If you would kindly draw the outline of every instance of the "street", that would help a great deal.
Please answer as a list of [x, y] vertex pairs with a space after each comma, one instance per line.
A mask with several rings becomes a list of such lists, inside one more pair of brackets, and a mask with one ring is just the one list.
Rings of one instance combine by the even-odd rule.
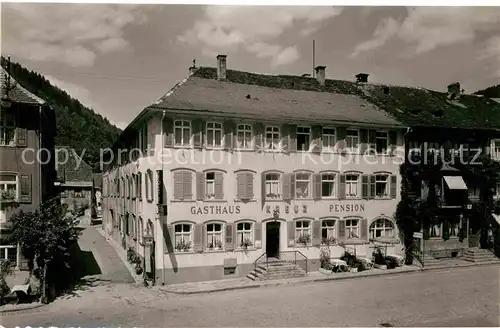
[[276, 326], [392, 326], [499, 326], [499, 266], [494, 266], [477, 267], [362, 278], [283, 287], [272, 287], [232, 291], [201, 295], [168, 295], [157, 289], [147, 289], [130, 285], [98, 286], [82, 292], [79, 296], [56, 302], [35, 312], [8, 315], [1, 317], [4, 327], [48, 326], [61, 327], [132, 327], [184, 327], [219, 326], [223, 327]]

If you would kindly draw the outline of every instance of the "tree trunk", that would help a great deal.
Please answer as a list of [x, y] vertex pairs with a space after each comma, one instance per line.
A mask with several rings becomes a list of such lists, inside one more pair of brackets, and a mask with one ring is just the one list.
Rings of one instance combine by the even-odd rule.
[[48, 302], [47, 296], [46, 293], [47, 286], [46, 282], [47, 274], [47, 266], [48, 268], [47, 262], [44, 262], [43, 278], [42, 287], [42, 295], [41, 299], [42, 303], [47, 304]]

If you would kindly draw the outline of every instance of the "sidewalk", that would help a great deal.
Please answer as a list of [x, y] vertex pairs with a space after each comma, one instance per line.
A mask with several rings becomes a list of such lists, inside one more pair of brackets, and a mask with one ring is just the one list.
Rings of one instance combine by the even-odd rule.
[[498, 263], [470, 263], [463, 261], [457, 263], [456, 261], [446, 261], [443, 265], [427, 268], [423, 268], [419, 266], [404, 266], [389, 270], [373, 269], [356, 273], [347, 272], [343, 273], [335, 273], [331, 275], [326, 275], [317, 271], [311, 272], [305, 277], [277, 280], [257, 281], [253, 281], [245, 277], [239, 278], [176, 284], [156, 287], [163, 291], [176, 294], [198, 294], [233, 290], [266, 287], [273, 287], [287, 285], [295, 285], [327, 281], [368, 277], [403, 274], [417, 272], [455, 268], [472, 267], [480, 265], [498, 265]]

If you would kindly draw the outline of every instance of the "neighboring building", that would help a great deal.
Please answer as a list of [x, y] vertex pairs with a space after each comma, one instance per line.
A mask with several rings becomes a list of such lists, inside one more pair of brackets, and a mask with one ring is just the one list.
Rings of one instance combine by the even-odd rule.
[[102, 173], [94, 173], [93, 175], [94, 189], [94, 199], [93, 203], [95, 204], [95, 209], [92, 210], [92, 219], [101, 219], [102, 217]]
[[[54, 112], [43, 100], [29, 92], [13, 79], [2, 66], [0, 75], [1, 91], [0, 130], [0, 188], [1, 192], [0, 211], [0, 259], [8, 259], [16, 264], [16, 268], [27, 269], [27, 264], [22, 258], [20, 251], [16, 245], [6, 244], [5, 238], [9, 235], [9, 221], [10, 217], [19, 210], [29, 212], [37, 210], [42, 202], [53, 197], [55, 176], [54, 163], [54, 137], [56, 129]], [[39, 151], [43, 149], [47, 151]]]
[[[246, 275], [262, 257], [290, 256], [307, 257], [309, 270], [318, 270], [321, 245], [333, 239], [355, 249], [358, 255], [371, 256], [375, 242], [385, 242], [391, 252], [400, 251], [399, 235], [393, 216], [400, 198], [399, 160], [396, 155], [404, 152], [403, 133], [407, 130], [386, 111], [365, 96], [370, 89], [385, 98], [385, 87], [367, 85], [364, 74], [358, 75], [359, 82], [325, 80], [325, 67], [317, 67], [317, 79], [289, 76], [273, 76], [226, 70], [226, 56], [218, 56], [217, 68], [191, 68], [189, 77], [177, 85], [156, 103], [142, 111], [124, 131], [114, 146], [114, 150], [135, 148], [150, 152], [142, 157], [135, 151], [115, 159], [103, 174], [103, 225], [105, 230], [125, 248], [132, 247], [146, 258], [146, 270], [153, 273], [157, 283], [173, 283], [228, 278]], [[345, 249], [340, 246], [330, 246], [333, 257], [340, 257]], [[145, 244], [145, 236], [152, 236], [154, 241], [151, 247]], [[163, 161], [157, 160], [163, 150], [168, 153]], [[368, 148], [376, 149], [378, 155], [366, 154]]]
[[77, 153], [75, 150], [68, 147], [59, 146], [55, 148], [58, 159], [56, 166], [57, 174], [57, 180], [55, 184], [57, 192], [61, 197], [61, 204], [67, 204], [69, 211], [76, 212], [85, 211], [85, 215], [90, 221], [91, 213], [91, 208], [94, 203], [94, 181], [92, 169]]

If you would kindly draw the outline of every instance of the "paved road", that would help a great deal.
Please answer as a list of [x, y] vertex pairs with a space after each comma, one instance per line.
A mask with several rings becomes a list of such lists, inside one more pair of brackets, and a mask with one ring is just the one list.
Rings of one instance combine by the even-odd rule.
[[296, 286], [260, 288], [201, 295], [181, 296], [166, 295], [157, 290], [147, 290], [120, 284], [120, 290], [88, 290], [82, 297], [58, 302], [37, 313], [26, 313], [18, 316], [12, 315], [1, 318], [8, 328], [16, 325], [31, 326], [130, 327], [204, 327], [295, 326], [311, 327], [328, 326], [375, 326], [385, 324], [402, 326], [499, 326], [499, 266], [457, 268], [452, 270], [422, 272], [409, 274], [336, 281]]
[[[125, 265], [121, 260], [115, 250], [97, 230], [95, 226], [87, 226], [80, 237], [78, 243], [82, 251], [91, 253], [99, 268], [99, 270], [91, 270], [90, 274], [95, 275], [95, 278], [116, 283], [134, 283], [135, 281]], [[89, 263], [88, 266], [92, 266]]]

